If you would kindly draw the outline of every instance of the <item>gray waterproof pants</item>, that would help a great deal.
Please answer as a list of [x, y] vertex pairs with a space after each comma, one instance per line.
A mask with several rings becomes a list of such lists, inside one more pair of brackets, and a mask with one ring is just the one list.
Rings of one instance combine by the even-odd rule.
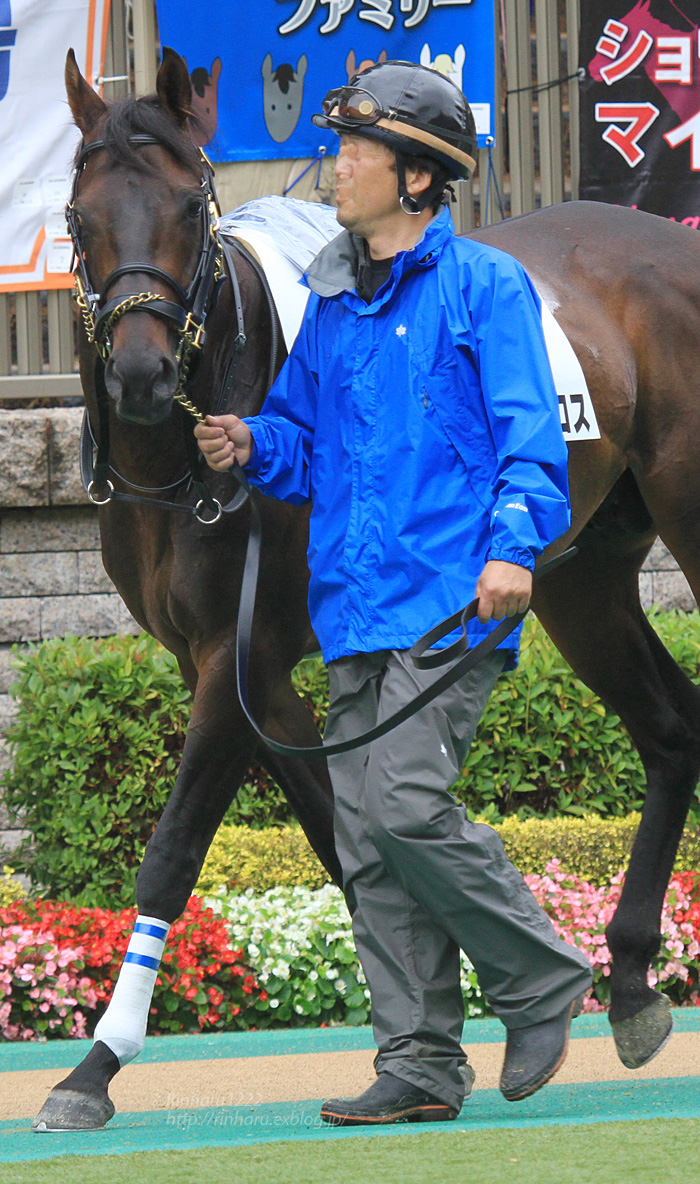
[[[491, 1006], [507, 1028], [516, 1029], [552, 1018], [591, 983], [591, 969], [583, 953], [561, 940], [513, 865], [507, 860], [500, 838], [491, 827], [469, 822], [464, 808], [448, 790], [456, 779], [486, 702], [505, 660], [504, 651], [495, 651], [465, 677], [405, 723], [371, 745], [328, 760], [335, 798], [335, 835], [357, 950], [371, 993], [377, 1072], [387, 1071], [459, 1109], [465, 1097], [465, 1056], [460, 1043], [464, 1018], [459, 969], [459, 948], [468, 954]], [[334, 660], [329, 664], [330, 706], [324, 739], [331, 742], [354, 736], [395, 712], [441, 673], [417, 671], [406, 651], [384, 651]]]

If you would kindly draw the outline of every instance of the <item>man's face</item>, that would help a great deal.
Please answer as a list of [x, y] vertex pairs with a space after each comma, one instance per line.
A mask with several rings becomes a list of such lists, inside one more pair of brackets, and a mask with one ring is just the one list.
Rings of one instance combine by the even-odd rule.
[[338, 222], [347, 229], [365, 238], [389, 217], [393, 217], [400, 211], [394, 153], [381, 142], [364, 137], [343, 134], [341, 141], [335, 172], [337, 190]]

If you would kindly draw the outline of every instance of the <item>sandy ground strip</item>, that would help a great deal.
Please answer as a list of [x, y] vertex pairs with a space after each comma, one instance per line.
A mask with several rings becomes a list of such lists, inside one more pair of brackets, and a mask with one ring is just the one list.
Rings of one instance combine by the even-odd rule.
[[[132, 1112], [254, 1105], [338, 1096], [352, 1096], [364, 1090], [374, 1078], [372, 1050], [251, 1057], [129, 1065], [121, 1071], [109, 1090], [118, 1112]], [[610, 1037], [594, 1037], [571, 1041], [567, 1060], [555, 1079], [559, 1085], [695, 1076], [700, 1074], [700, 1032], [679, 1032], [651, 1063], [638, 1071], [628, 1071], [619, 1061]], [[31, 1119], [41, 1107], [49, 1090], [66, 1074], [57, 1069], [0, 1073], [0, 1120]], [[477, 1044], [467, 1050], [476, 1072], [475, 1090], [497, 1089], [505, 1047], [503, 1043]]]

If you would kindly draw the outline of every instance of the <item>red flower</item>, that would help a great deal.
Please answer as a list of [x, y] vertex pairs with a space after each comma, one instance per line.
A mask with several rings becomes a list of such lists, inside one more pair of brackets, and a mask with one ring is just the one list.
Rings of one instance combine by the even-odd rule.
[[[242, 950], [230, 948], [226, 924], [196, 897], [191, 897], [184, 913], [171, 928], [171, 937], [165, 951], [150, 1010], [153, 1030], [174, 1031], [224, 1027], [262, 996], [254, 976], [242, 961]], [[90, 992], [88, 1003], [81, 1001], [79, 1006], [92, 1025], [97, 1017], [92, 1007], [103, 1008], [112, 996], [120, 965], [130, 938], [136, 913], [135, 907], [118, 911], [77, 907], [69, 903], [42, 901], [36, 903], [18, 902], [0, 910], [0, 942], [4, 925], [21, 925], [53, 942], [60, 951], [70, 948], [83, 991]], [[29, 1011], [22, 1005], [22, 1028], [34, 1027], [37, 1019], [32, 1009], [38, 1007], [39, 999], [31, 1001]], [[195, 1001], [206, 978], [209, 1009], [200, 1015], [202, 1004]], [[173, 1013], [164, 1006], [167, 998], [172, 1005], [173, 991], [177, 997], [177, 1009]], [[44, 981], [51, 987], [50, 974]]]

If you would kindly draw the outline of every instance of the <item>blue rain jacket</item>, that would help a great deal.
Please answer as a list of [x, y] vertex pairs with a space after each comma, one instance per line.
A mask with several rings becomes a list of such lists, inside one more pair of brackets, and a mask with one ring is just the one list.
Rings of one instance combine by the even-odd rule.
[[[298, 338], [259, 415], [247, 419], [256, 444], [246, 469], [251, 481], [267, 494], [300, 505], [312, 500], [309, 549], [311, 619], [326, 662], [353, 653], [409, 647], [428, 629], [473, 599], [477, 580], [487, 558], [505, 560], [533, 569], [535, 557], [570, 526], [566, 450], [542, 329], [539, 298], [523, 267], [509, 255], [481, 243], [456, 237], [448, 209], [443, 206], [414, 249], [396, 255], [389, 278], [367, 306], [354, 290], [358, 239], [345, 232], [321, 252], [305, 277], [312, 291]], [[468, 629], [472, 646], [495, 626], [474, 621]], [[515, 665], [516, 632], [503, 643]]]

